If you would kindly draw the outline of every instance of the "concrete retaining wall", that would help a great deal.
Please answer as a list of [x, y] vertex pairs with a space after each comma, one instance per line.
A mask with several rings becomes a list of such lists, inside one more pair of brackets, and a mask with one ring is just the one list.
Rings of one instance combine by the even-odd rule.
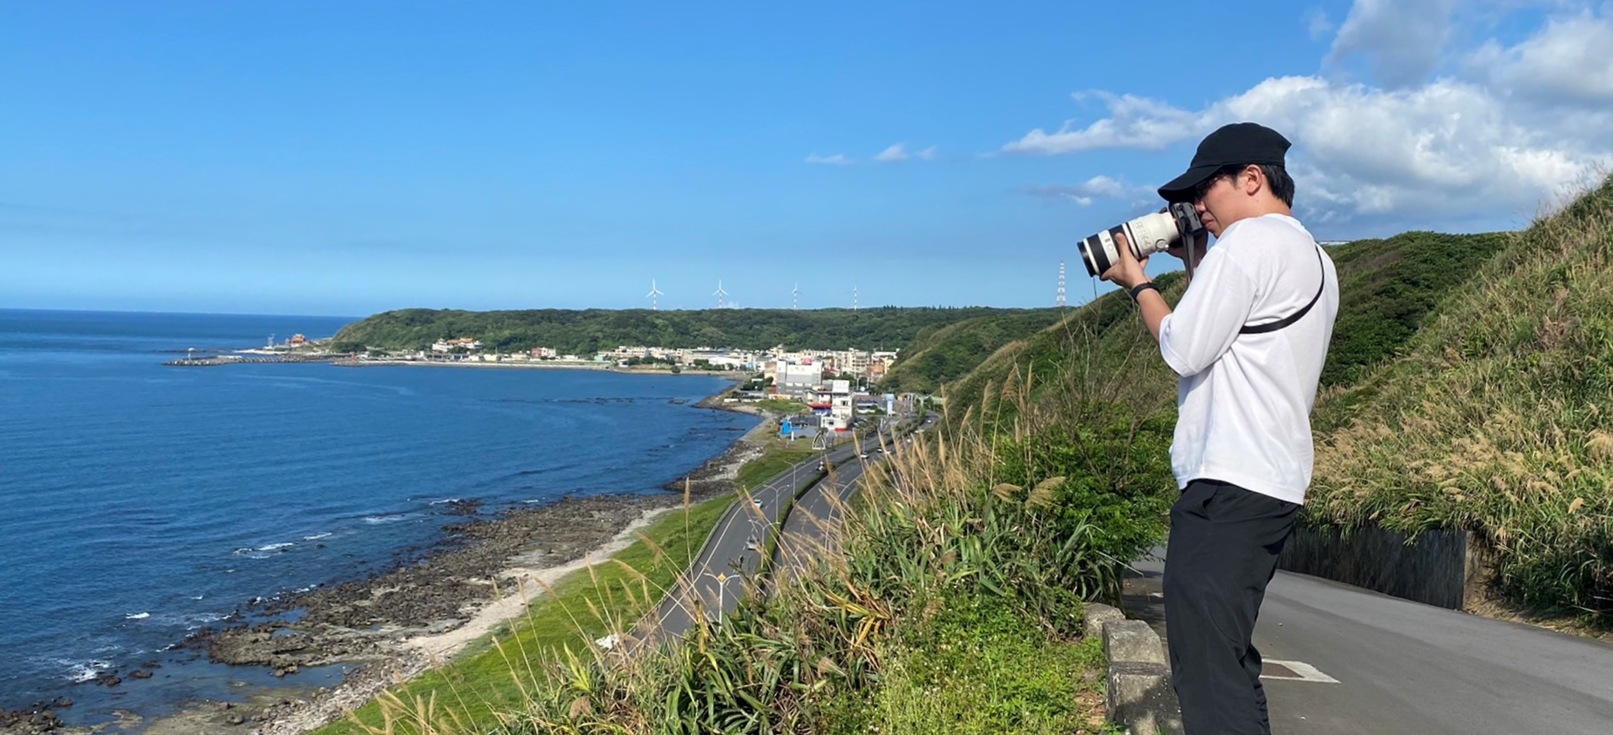
[[1487, 555], [1481, 545], [1474, 543], [1466, 531], [1442, 529], [1422, 532], [1413, 543], [1406, 534], [1370, 526], [1344, 532], [1330, 527], [1299, 526], [1278, 560], [1281, 569], [1325, 578], [1398, 597], [1450, 609], [1463, 609], [1482, 599], [1488, 570]]
[[1169, 670], [1160, 638], [1145, 622], [1125, 619], [1124, 614], [1111, 606], [1088, 602], [1085, 611], [1086, 635], [1102, 637], [1104, 650], [1108, 663], [1106, 678], [1106, 706], [1109, 721], [1122, 726], [1129, 735], [1179, 735], [1183, 732], [1179, 705], [1171, 685]]

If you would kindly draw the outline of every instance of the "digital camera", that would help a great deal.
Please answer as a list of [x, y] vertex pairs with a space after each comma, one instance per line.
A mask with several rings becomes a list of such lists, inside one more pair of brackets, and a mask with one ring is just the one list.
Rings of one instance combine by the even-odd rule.
[[1118, 255], [1116, 235], [1123, 233], [1133, 255], [1139, 259], [1156, 252], [1164, 251], [1182, 242], [1190, 242], [1205, 230], [1193, 205], [1189, 203], [1171, 203], [1165, 211], [1141, 216], [1104, 231], [1091, 235], [1080, 242], [1078, 248], [1084, 264], [1090, 276], [1098, 276], [1114, 265]]

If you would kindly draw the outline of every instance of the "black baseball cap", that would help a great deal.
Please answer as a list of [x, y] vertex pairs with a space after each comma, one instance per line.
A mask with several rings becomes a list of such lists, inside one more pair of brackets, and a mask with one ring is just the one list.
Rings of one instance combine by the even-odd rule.
[[1274, 130], [1252, 122], [1241, 122], [1226, 125], [1212, 132], [1201, 141], [1187, 171], [1158, 189], [1159, 196], [1170, 202], [1183, 202], [1189, 199], [1196, 187], [1225, 166], [1234, 165], [1265, 164], [1284, 165], [1284, 155], [1292, 143]]

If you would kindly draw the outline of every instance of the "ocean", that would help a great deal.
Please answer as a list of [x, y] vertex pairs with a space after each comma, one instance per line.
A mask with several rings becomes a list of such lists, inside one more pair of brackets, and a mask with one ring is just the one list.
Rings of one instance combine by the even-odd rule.
[[[460, 520], [447, 501], [480, 499], [484, 516], [515, 505], [553, 501], [567, 494], [654, 492], [721, 452], [756, 421], [752, 416], [694, 408], [691, 404], [726, 387], [727, 380], [706, 376], [634, 375], [601, 371], [339, 366], [327, 364], [243, 364], [198, 368], [161, 365], [186, 353], [254, 347], [298, 332], [314, 338], [331, 336], [351, 318], [0, 310], [0, 709], [70, 696], [73, 706], [58, 713], [71, 724], [107, 723], [119, 709], [151, 718], [195, 699], [230, 699], [243, 683], [315, 686], [334, 684], [341, 672], [313, 669], [274, 683], [266, 670], [215, 665], [173, 645], [255, 598], [350, 579], [381, 570], [402, 551], [439, 540], [444, 524]], [[154, 677], [109, 687], [93, 682], [106, 671], [128, 672], [150, 661]]]

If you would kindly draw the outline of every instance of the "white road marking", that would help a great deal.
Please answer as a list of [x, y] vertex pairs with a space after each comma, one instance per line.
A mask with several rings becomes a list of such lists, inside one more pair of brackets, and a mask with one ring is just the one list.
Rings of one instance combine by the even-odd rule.
[[1339, 681], [1325, 674], [1311, 665], [1298, 661], [1268, 659], [1264, 663], [1277, 665], [1294, 672], [1298, 676], [1285, 676], [1266, 674], [1261, 674], [1261, 679], [1304, 681], [1337, 684]]

